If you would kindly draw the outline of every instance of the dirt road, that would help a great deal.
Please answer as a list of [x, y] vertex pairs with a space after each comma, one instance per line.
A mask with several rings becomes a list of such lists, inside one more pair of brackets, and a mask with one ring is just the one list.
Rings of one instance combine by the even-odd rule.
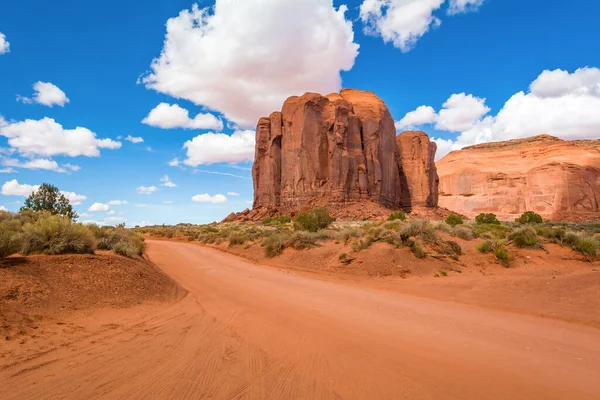
[[318, 278], [255, 265], [215, 250], [184, 243], [149, 241], [148, 254], [157, 265], [190, 292], [178, 303], [149, 311], [132, 310], [130, 315], [115, 317], [114, 328], [99, 331], [31, 359], [0, 370], [0, 399], [13, 399], [395, 399], [598, 399], [600, 391], [600, 333], [598, 329], [557, 321], [432, 300], [373, 289], [367, 285]]

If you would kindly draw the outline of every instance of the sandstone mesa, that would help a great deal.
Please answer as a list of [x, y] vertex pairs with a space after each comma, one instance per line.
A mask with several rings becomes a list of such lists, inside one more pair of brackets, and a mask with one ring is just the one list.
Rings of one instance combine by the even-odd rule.
[[534, 211], [548, 220], [562, 221], [595, 220], [599, 217], [600, 179], [600, 140], [587, 140], [565, 141], [549, 135], [541, 135], [535, 137], [473, 146], [452, 152], [436, 163], [440, 179], [439, 205], [470, 217], [486, 212], [496, 213], [500, 219], [513, 220], [526, 211]]
[[[291, 97], [285, 101], [281, 111], [259, 120], [256, 132], [256, 149], [253, 169], [254, 191], [253, 211], [244, 212], [247, 219], [257, 219], [278, 213], [292, 213], [315, 206], [329, 206], [335, 214], [364, 215], [389, 213], [390, 208], [410, 210], [414, 207], [435, 207], [437, 203], [437, 177], [434, 161], [436, 147], [423, 132], [408, 132], [397, 137], [393, 119], [384, 102], [373, 93], [345, 88], [340, 92], [324, 96], [314, 93]], [[358, 204], [360, 209], [352, 210]]]
[[500, 219], [513, 220], [526, 211], [535, 211], [548, 220], [596, 220], [600, 213], [600, 140], [564, 141], [548, 135], [542, 135], [531, 138], [472, 146], [450, 153], [436, 164], [434, 160], [437, 147], [424, 132], [407, 131], [396, 135], [394, 120], [384, 102], [372, 92], [346, 89], [325, 96], [313, 93], [287, 98], [281, 110], [259, 120], [257, 124], [255, 158], [253, 166], [254, 198], [253, 209], [231, 215], [225, 220], [260, 220], [269, 216], [295, 213], [319, 206], [326, 206], [338, 219], [384, 218], [393, 210], [402, 209], [428, 218], [439, 219], [452, 211], [470, 218], [484, 212], [496, 213]]

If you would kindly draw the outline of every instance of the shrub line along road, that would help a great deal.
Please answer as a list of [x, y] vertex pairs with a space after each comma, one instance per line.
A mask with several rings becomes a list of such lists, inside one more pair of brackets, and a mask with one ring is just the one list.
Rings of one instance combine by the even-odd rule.
[[371, 288], [367, 282], [359, 284], [315, 277], [252, 264], [237, 257], [193, 244], [148, 240], [148, 255], [162, 270], [182, 285], [190, 293], [179, 302], [156, 308], [144, 314], [132, 308], [130, 317], [119, 320], [118, 329], [100, 331], [21, 363], [0, 369], [0, 398], [8, 399], [341, 399], [598, 399], [600, 395], [600, 330], [559, 321], [422, 298]]

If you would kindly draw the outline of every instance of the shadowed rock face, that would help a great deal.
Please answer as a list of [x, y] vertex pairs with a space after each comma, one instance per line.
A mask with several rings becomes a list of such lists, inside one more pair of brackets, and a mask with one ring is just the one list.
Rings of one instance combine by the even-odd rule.
[[482, 212], [494, 212], [504, 219], [513, 219], [526, 211], [535, 211], [548, 220], [588, 220], [597, 219], [600, 215], [600, 141], [564, 141], [548, 135], [542, 135], [531, 138], [473, 146], [449, 154], [437, 163], [438, 172], [440, 177], [440, 189], [439, 206], [473, 217]]
[[437, 207], [438, 203], [438, 184], [439, 180], [435, 162], [435, 156], [437, 149], [437, 145], [429, 139], [428, 135], [421, 131], [413, 132], [409, 130], [398, 135], [396, 139], [400, 157], [402, 169], [402, 178], [406, 183], [407, 190], [403, 191], [403, 197], [401, 201], [404, 206], [409, 205], [412, 207]]
[[258, 123], [255, 161], [253, 171], [255, 195], [254, 208], [278, 208], [284, 210], [296, 210], [309, 205], [331, 205], [370, 200], [391, 208], [399, 208], [402, 197], [401, 168], [393, 120], [384, 102], [372, 93], [353, 90], [344, 90], [339, 94], [331, 94], [327, 96], [311, 93], [298, 97], [291, 97], [284, 104], [281, 112], [275, 112], [268, 118], [263, 118]]

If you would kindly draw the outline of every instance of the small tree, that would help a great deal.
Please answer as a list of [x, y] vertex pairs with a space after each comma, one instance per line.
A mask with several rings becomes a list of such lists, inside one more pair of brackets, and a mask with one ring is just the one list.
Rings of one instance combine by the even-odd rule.
[[446, 218], [445, 222], [449, 225], [453, 227], [457, 225], [459, 225], [463, 224], [463, 220], [461, 216], [456, 214], [451, 214]]
[[328, 227], [334, 220], [330, 215], [326, 208], [316, 208], [312, 210], [307, 212], [301, 213], [297, 215], [294, 221], [294, 229], [312, 232], [316, 232], [320, 230]]
[[491, 213], [480, 213], [475, 219], [477, 223], [482, 224], [500, 224], [500, 222], [497, 218], [495, 214]]
[[527, 224], [542, 223], [543, 221], [542, 217], [538, 214], [534, 212], [530, 211], [527, 211], [519, 218], [515, 221], [521, 224]]
[[66, 217], [72, 220], [78, 218], [78, 214], [73, 209], [69, 201], [59, 190], [56, 186], [45, 183], [38, 188], [37, 192], [34, 192], [26, 199], [23, 207], [21, 207], [21, 211], [27, 210], [38, 211], [47, 211], [55, 215]]

